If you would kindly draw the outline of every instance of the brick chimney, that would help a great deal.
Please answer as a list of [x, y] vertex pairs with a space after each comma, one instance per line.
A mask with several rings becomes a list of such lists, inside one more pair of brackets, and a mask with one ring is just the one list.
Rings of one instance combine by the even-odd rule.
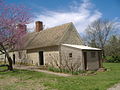
[[43, 29], [43, 22], [39, 21], [36, 21], [35, 24], [36, 24], [36, 28], [35, 31], [38, 32], [42, 31]]

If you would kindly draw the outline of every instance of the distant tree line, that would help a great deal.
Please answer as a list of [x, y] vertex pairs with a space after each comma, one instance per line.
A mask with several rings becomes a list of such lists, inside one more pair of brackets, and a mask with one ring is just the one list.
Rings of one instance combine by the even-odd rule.
[[88, 26], [85, 31], [86, 33], [85, 37], [84, 38], [86, 43], [85, 44], [92, 47], [100, 48], [102, 49], [102, 53], [103, 59], [107, 59], [108, 62], [120, 62], [120, 23], [118, 23], [114, 21], [104, 20], [100, 19], [95, 21], [89, 25]]

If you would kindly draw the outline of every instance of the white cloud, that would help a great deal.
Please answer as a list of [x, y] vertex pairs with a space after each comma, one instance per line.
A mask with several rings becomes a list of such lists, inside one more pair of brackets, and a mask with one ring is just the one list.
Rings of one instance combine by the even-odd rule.
[[[102, 15], [103, 14], [93, 8], [94, 5], [88, 0], [82, 0], [84, 1], [80, 4], [76, 4], [78, 3], [74, 1], [73, 3], [74, 4], [70, 6], [69, 5], [70, 9], [69, 11], [49, 11], [49, 10], [42, 12], [42, 15], [41, 13], [37, 13], [37, 18], [34, 19], [34, 21], [43, 21], [43, 22], [45, 26], [45, 28], [48, 28], [58, 25], [70, 22], [73, 22], [77, 29], [79, 33], [82, 33], [87, 26], [89, 24], [95, 20], [99, 19], [99, 17], [100, 19]], [[32, 24], [28, 25], [29, 28], [35, 28], [33, 27], [34, 23], [30, 23]]]

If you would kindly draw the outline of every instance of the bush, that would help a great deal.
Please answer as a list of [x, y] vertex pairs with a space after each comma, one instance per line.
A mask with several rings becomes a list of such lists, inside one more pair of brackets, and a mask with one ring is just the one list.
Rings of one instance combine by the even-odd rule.
[[82, 73], [84, 73], [86, 72], [81, 70], [77, 71], [73, 71], [73, 72], [66, 69], [60, 69], [52, 67], [48, 67], [49, 72], [50, 71], [62, 73], [67, 73], [75, 75], [78, 75]]
[[107, 56], [106, 58], [106, 62], [115, 63], [120, 63], [120, 56]]
[[60, 69], [51, 67], [48, 67], [49, 72], [50, 71], [57, 72], [61, 72]]

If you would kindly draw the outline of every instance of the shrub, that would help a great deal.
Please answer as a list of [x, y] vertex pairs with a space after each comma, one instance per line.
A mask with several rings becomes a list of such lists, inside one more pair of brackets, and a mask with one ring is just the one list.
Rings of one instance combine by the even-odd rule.
[[73, 72], [66, 69], [61, 69], [52, 67], [48, 67], [49, 72], [50, 71], [62, 73], [67, 73], [71, 74], [76, 75], [83, 73], [84, 73], [86, 72], [81, 70], [77, 71], [73, 71]]
[[48, 70], [55, 72], [61, 72], [60, 69], [51, 67], [48, 67]]
[[115, 63], [120, 63], [120, 56], [107, 56], [106, 58], [106, 62]]

